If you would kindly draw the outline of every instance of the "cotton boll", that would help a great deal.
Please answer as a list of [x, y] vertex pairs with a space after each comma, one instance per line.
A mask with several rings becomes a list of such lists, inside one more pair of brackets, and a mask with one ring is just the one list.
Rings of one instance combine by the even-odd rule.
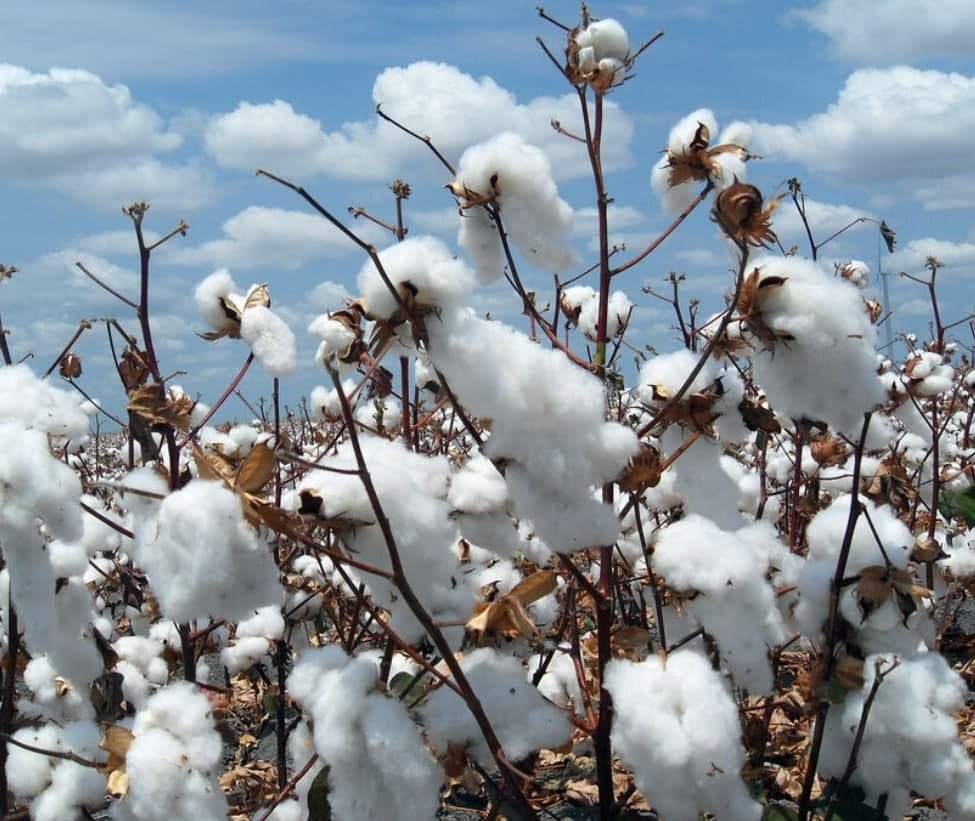
[[197, 479], [167, 497], [159, 507], [158, 518], [137, 530], [136, 560], [146, 570], [163, 611], [169, 619], [182, 622], [209, 615], [235, 620], [245, 616], [257, 605], [279, 603], [282, 597], [277, 571], [267, 546], [244, 520], [239, 498], [221, 483]]
[[340, 818], [402, 818], [431, 819], [436, 815], [441, 777], [437, 767], [402, 703], [374, 692], [377, 667], [367, 658], [349, 658], [335, 645], [304, 651], [288, 680], [288, 690], [314, 725], [314, 749], [329, 768], [329, 800], [333, 813]]
[[315, 361], [328, 370], [346, 374], [357, 366], [356, 344], [361, 335], [345, 323], [331, 318], [331, 314], [323, 314], [314, 320], [308, 327], [308, 332], [322, 339], [315, 355]]
[[714, 113], [709, 109], [702, 108], [694, 111], [677, 122], [671, 129], [668, 140], [668, 150], [675, 154], [683, 154], [688, 152], [692, 142], [699, 129], [703, 125], [712, 137], [717, 134], [717, 123]]
[[113, 817], [143, 821], [169, 821], [173, 818], [224, 818], [228, 810], [226, 801], [215, 780], [221, 759], [222, 741], [216, 730], [208, 699], [190, 683], [178, 682], [158, 691], [137, 714], [132, 726], [133, 738], [126, 757], [126, 768], [129, 779], [129, 790], [126, 797], [112, 807]]
[[[701, 355], [683, 348], [671, 353], [657, 355], [647, 360], [640, 368], [638, 393], [642, 401], [653, 406], [659, 406], [668, 398], [676, 394], [700, 359]], [[701, 369], [688, 388], [687, 393], [701, 392], [714, 382], [717, 376], [717, 370], [710, 358]]]
[[612, 659], [606, 667], [604, 686], [613, 698], [615, 713], [611, 736], [614, 748], [633, 772], [636, 784], [656, 810], [669, 821], [695, 821], [701, 812], [716, 812], [723, 821], [757, 821], [762, 809], [752, 798], [738, 775], [746, 759], [741, 745], [737, 706], [720, 675], [714, 671], [706, 658], [685, 648], [662, 659], [653, 656], [639, 663]]
[[508, 505], [507, 489], [504, 478], [490, 460], [479, 454], [471, 458], [462, 469], [451, 475], [447, 499], [453, 510], [471, 514], [484, 514], [504, 511]]
[[383, 399], [377, 397], [370, 402], [363, 403], [356, 408], [353, 415], [356, 421], [362, 425], [383, 435], [394, 435], [400, 430], [402, 413], [401, 406], [393, 396]]
[[271, 644], [267, 639], [257, 636], [239, 637], [234, 645], [222, 649], [220, 655], [220, 663], [227, 668], [229, 674], [234, 675], [243, 670], [249, 669], [271, 651]]
[[[54, 760], [14, 745], [9, 745], [6, 769], [9, 789], [21, 800], [32, 798], [40, 793], [50, 784]], [[13, 737], [18, 741], [43, 749], [60, 750], [60, 730], [55, 724], [47, 723], [37, 727], [25, 727], [14, 732]]]
[[525, 142], [522, 137], [512, 132], [504, 132], [489, 140], [468, 148], [462, 156], [457, 171], [456, 181], [462, 191], [466, 189], [488, 199], [494, 197], [499, 208], [505, 231], [527, 260], [541, 267], [558, 272], [567, 270], [574, 263], [574, 254], [568, 242], [572, 221], [572, 208], [559, 197], [548, 158], [540, 149]]
[[[551, 658], [546, 669], [537, 686], [540, 693], [552, 703], [564, 709], [574, 709], [576, 715], [584, 715], [585, 705], [579, 685], [575, 665], [571, 656], [566, 648], [561, 648]], [[532, 681], [542, 657], [538, 655], [530, 657], [526, 673], [528, 680]]]
[[484, 208], [473, 208], [462, 211], [457, 239], [458, 243], [474, 262], [478, 282], [483, 285], [492, 284], [501, 278], [505, 269], [505, 263], [502, 252], [502, 247], [496, 226]]
[[674, 215], [679, 214], [687, 208], [698, 194], [704, 184], [691, 180], [674, 186], [670, 185], [671, 166], [669, 158], [665, 155], [655, 163], [651, 173], [651, 185], [654, 191], [660, 198], [665, 212]]
[[[756, 260], [753, 267], [759, 271], [759, 283], [773, 276], [785, 278], [783, 284], [766, 286], [759, 302], [759, 319], [777, 339], [772, 350], [758, 350], [753, 358], [754, 379], [764, 389], [776, 411], [789, 417], [824, 420], [836, 431], [858, 435], [865, 414], [885, 400], [875, 377], [874, 349], [876, 330], [862, 309], [858, 292], [846, 282], [828, 276], [813, 262], [793, 257]], [[756, 345], [761, 348], [767, 343], [756, 340]]]
[[0, 422], [11, 422], [25, 428], [51, 434], [62, 439], [76, 441], [86, 437], [89, 427], [89, 419], [81, 409], [78, 397], [64, 390], [54, 387], [37, 377], [26, 364], [18, 364], [0, 368]]
[[722, 658], [739, 685], [754, 693], [770, 693], [774, 684], [767, 651], [785, 641], [785, 631], [774, 592], [765, 578], [768, 566], [761, 555], [753, 549], [750, 542], [721, 529], [712, 521], [696, 514], [692, 514], [663, 530], [656, 541], [653, 553], [653, 568], [678, 592], [700, 592], [699, 596], [687, 602], [687, 608], [716, 639]]
[[[608, 303], [606, 337], [612, 339], [624, 330], [628, 322], [633, 305], [623, 291], [615, 291], [610, 295]], [[597, 339], [599, 295], [594, 293], [593, 298], [582, 303], [577, 325], [587, 338], [594, 341]]]
[[220, 268], [198, 284], [194, 294], [197, 307], [204, 321], [216, 332], [226, 331], [233, 326], [233, 321], [223, 306], [222, 301], [239, 291], [227, 268]]
[[294, 372], [297, 362], [296, 341], [294, 335], [285, 322], [268, 308], [259, 305], [248, 308], [243, 312], [240, 329], [241, 336], [250, 346], [255, 357], [269, 375], [273, 377], [288, 376]]
[[[570, 738], [573, 729], [564, 712], [545, 700], [539, 692], [526, 681], [524, 668], [516, 658], [500, 655], [490, 648], [479, 648], [467, 654], [460, 663], [500, 741], [508, 760], [515, 761], [540, 748], [557, 748]], [[493, 760], [475, 721], [465, 704], [453, 690], [442, 687], [431, 694], [423, 711], [424, 722], [431, 742], [442, 752], [446, 751], [448, 742], [467, 744], [469, 753], [484, 765]]]
[[585, 30], [589, 35], [598, 59], [612, 58], [621, 61], [626, 60], [629, 50], [629, 43], [627, 34], [624, 28], [616, 19], [606, 18], [591, 22]]
[[733, 144], [747, 148], [751, 143], [753, 135], [753, 128], [749, 123], [741, 121], [733, 121], [726, 126], [721, 132], [716, 144]]
[[[444, 244], [434, 237], [422, 236], [407, 239], [380, 252], [380, 261], [388, 278], [401, 294], [409, 294], [411, 303], [419, 306], [434, 307], [446, 307], [458, 304], [467, 296], [473, 284], [473, 275], [469, 268], [452, 254]], [[399, 308], [399, 304], [381, 277], [371, 259], [359, 270], [358, 281], [361, 298], [367, 307], [370, 318], [388, 320]]]
[[[685, 451], [676, 463], [677, 478], [673, 489], [683, 498], [686, 511], [705, 514], [719, 527], [732, 530], [742, 525], [742, 517], [738, 510], [739, 486], [722, 467], [719, 445], [702, 436]], [[668, 429], [665, 439], [668, 444], [668, 450], [675, 449], [679, 443], [674, 443], [671, 431], [679, 435], [680, 429], [675, 426]]]

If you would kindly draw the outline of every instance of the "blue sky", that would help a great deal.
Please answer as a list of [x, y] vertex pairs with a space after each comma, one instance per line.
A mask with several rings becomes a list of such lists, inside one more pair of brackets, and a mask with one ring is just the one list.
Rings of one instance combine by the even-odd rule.
[[[139, 198], [152, 202], [146, 229], [164, 234], [182, 218], [191, 223], [188, 237], [174, 239], [154, 256], [152, 310], [163, 371], [188, 370], [177, 381], [205, 401], [218, 395], [247, 353], [240, 341], [202, 342], [191, 290], [211, 271], [227, 266], [239, 284], [268, 282], [276, 308], [298, 335], [302, 366], [282, 387], [289, 403], [326, 379], [311, 359], [317, 342], [304, 331], [312, 318], [354, 292], [362, 255], [316, 219], [296, 196], [251, 173], [258, 165], [302, 183], [338, 215], [357, 204], [386, 219], [393, 213], [388, 183], [399, 176], [414, 187], [406, 215], [412, 234], [433, 233], [454, 244], [457, 221], [445, 174], [422, 146], [376, 121], [374, 103], [434, 140], [454, 162], [466, 147], [509, 127], [541, 146], [552, 157], [561, 194], [577, 209], [575, 241], [585, 268], [592, 259], [592, 187], [580, 154], [547, 125], [554, 116], [571, 129], [577, 113], [568, 87], [534, 41], [540, 35], [560, 55], [565, 35], [536, 15], [533, 3], [260, 2], [210, 3], [7, 1], [0, 8], [5, 44], [0, 75], [0, 261], [21, 270], [0, 286], [0, 308], [15, 358], [32, 351], [35, 367], [44, 370], [84, 317], [116, 316], [134, 331], [128, 310], [76, 272], [78, 259], [129, 295], [136, 293], [137, 258], [131, 230], [119, 207]], [[950, 321], [975, 309], [975, 168], [970, 160], [975, 128], [975, 5], [965, 0], [876, 0], [810, 0], [795, 3], [708, 0], [696, 3], [592, 3], [592, 14], [620, 19], [635, 45], [663, 29], [666, 35], [640, 58], [635, 77], [612, 93], [606, 154], [614, 208], [611, 234], [634, 253], [670, 223], [649, 185], [650, 171], [675, 121], [699, 107], [713, 108], [720, 126], [737, 119], [753, 124], [752, 149], [765, 158], [749, 164], [749, 180], [770, 194], [794, 176], [803, 181], [814, 229], [820, 240], [859, 215], [886, 220], [898, 233], [897, 251], [883, 257], [884, 270], [918, 272], [929, 253], [941, 258], [945, 316]], [[687, 272], [686, 295], [702, 300], [702, 314], [717, 308], [730, 282], [729, 259], [705, 210], [700, 208], [662, 248], [618, 283], [637, 304], [630, 341], [668, 351], [677, 345], [668, 306], [639, 291], [643, 284], [659, 286], [669, 271]], [[121, 405], [102, 326], [94, 328], [78, 346], [87, 370], [80, 383], [111, 407]], [[877, 270], [877, 225], [867, 222], [822, 250], [824, 260], [862, 258]], [[928, 317], [922, 288], [891, 278], [895, 327], [923, 330]], [[517, 322], [518, 300], [499, 287], [480, 291], [476, 308]], [[782, 243], [809, 252], [792, 207], [784, 201], [775, 220]], [[578, 20], [579, 4], [557, 0], [544, 8], [569, 25]], [[242, 388], [249, 398], [269, 393], [269, 380], [255, 367]], [[525, 276], [544, 298], [551, 293], [551, 273], [526, 267]], [[380, 246], [392, 239], [360, 220], [354, 227]], [[240, 403], [230, 413], [248, 415]]]

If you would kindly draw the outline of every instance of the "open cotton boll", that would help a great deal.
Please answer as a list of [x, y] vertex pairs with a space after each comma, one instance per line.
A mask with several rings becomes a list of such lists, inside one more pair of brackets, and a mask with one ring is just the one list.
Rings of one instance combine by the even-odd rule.
[[[561, 747], [571, 737], [572, 726], [564, 712], [543, 698], [541, 693], [526, 680], [526, 674], [519, 659], [501, 655], [491, 648], [479, 648], [465, 655], [460, 664], [493, 727], [509, 761], [517, 761], [537, 749]], [[442, 752], [446, 751], [448, 742], [467, 746], [470, 754], [484, 765], [492, 761], [490, 752], [470, 711], [460, 697], [451, 689], [442, 687], [431, 694], [423, 711], [423, 721], [432, 744]]]
[[447, 500], [453, 510], [471, 514], [485, 514], [505, 511], [508, 504], [507, 486], [503, 477], [491, 461], [482, 455], [476, 453], [463, 467], [450, 476]]
[[250, 614], [256, 605], [279, 604], [284, 595], [278, 581], [278, 572], [267, 546], [244, 519], [239, 498], [221, 483], [198, 479], [166, 497], [159, 508], [157, 519], [142, 523], [137, 532], [135, 559], [147, 573], [164, 615], [169, 619], [182, 622], [209, 615], [237, 620]]
[[288, 680], [288, 690], [313, 725], [314, 750], [329, 768], [329, 802], [335, 818], [351, 819], [392, 818], [433, 819], [437, 811], [441, 774], [402, 702], [376, 693], [377, 667], [369, 658], [349, 658], [337, 645], [308, 649], [301, 654]]
[[[642, 401], [650, 405], [661, 405], [665, 400], [657, 397], [670, 397], [677, 393], [700, 359], [701, 355], [686, 349], [680, 349], [671, 353], [657, 355], [647, 360], [641, 367], [639, 375], [638, 394]], [[710, 358], [695, 377], [688, 389], [687, 394], [703, 391], [714, 382], [717, 375], [717, 368]]]
[[281, 377], [291, 375], [296, 368], [297, 354], [295, 336], [285, 322], [268, 308], [258, 305], [246, 309], [242, 314], [240, 332], [241, 336], [250, 346], [255, 357], [271, 377]]
[[[363, 436], [359, 443], [381, 504], [392, 528], [406, 576], [418, 597], [436, 618], [456, 619], [470, 614], [471, 598], [463, 588], [456, 584], [457, 561], [452, 551], [459, 535], [446, 500], [449, 463], [441, 456], [427, 456], [412, 452], [401, 443], [373, 436]], [[389, 551], [360, 478], [354, 471], [357, 463], [351, 446], [346, 442], [335, 454], [326, 457], [328, 467], [344, 469], [348, 472], [308, 471], [298, 489], [309, 498], [316, 496], [322, 501], [316, 515], [326, 518], [344, 518], [357, 523], [343, 538], [362, 561], [381, 567], [389, 565]], [[371, 577], [368, 581], [375, 602], [391, 612], [391, 626], [409, 642], [417, 641], [424, 635], [423, 630], [400, 593], [388, 580]]]
[[771, 277], [783, 277], [784, 283], [764, 288], [757, 309], [762, 323], [777, 339], [772, 350], [766, 350], [761, 342], [752, 360], [755, 381], [763, 388], [776, 411], [789, 417], [825, 421], [836, 431], [858, 435], [864, 415], [885, 400], [875, 373], [875, 354], [876, 330], [863, 309], [858, 291], [844, 280], [830, 277], [813, 262], [794, 257], [757, 259], [752, 270], [758, 269], [760, 283]]
[[627, 58], [629, 50], [629, 42], [626, 30], [616, 19], [606, 18], [590, 22], [587, 27], [578, 31], [575, 35], [575, 41], [580, 49], [592, 48], [595, 61], [609, 58], [622, 61]]
[[[836, 499], [830, 506], [816, 514], [807, 528], [808, 551], [806, 561], [799, 574], [800, 598], [793, 612], [802, 635], [813, 638], [819, 635], [828, 614], [829, 600], [829, 588], [843, 542], [850, 509], [851, 497], [847, 495]], [[875, 506], [870, 500], [860, 498], [893, 567], [905, 568], [914, 539], [908, 528], [898, 520], [888, 505]], [[884, 564], [884, 559], [865, 516], [861, 515], [857, 520], [846, 565], [846, 575], [853, 576], [865, 567]]]
[[606, 666], [604, 686], [613, 698], [615, 716], [611, 736], [614, 749], [633, 771], [635, 783], [654, 808], [668, 821], [697, 821], [701, 812], [713, 812], [723, 821], [758, 821], [763, 808], [751, 798], [739, 774], [745, 761], [737, 706], [720, 674], [714, 671], [705, 657], [685, 648], [669, 655], [665, 661], [654, 655], [639, 663], [615, 659]]
[[[568, 240], [572, 224], [572, 208], [559, 196], [548, 158], [540, 149], [525, 142], [522, 137], [512, 132], [504, 132], [489, 140], [470, 147], [462, 155], [453, 187], [457, 195], [466, 199], [468, 192], [488, 200], [494, 199], [500, 209], [502, 222], [507, 235], [527, 260], [540, 267], [557, 272], [565, 271], [573, 264], [575, 257]], [[482, 274], [482, 281], [491, 282], [491, 278]], [[485, 235], [474, 234], [479, 240], [486, 239]]]
[[[633, 304], [623, 291], [615, 291], [610, 295], [608, 303], [606, 337], [612, 339], [625, 328], [628, 323]], [[598, 333], [598, 319], [599, 297], [598, 292], [593, 298], [583, 303], [579, 312], [578, 327], [588, 339], [596, 341]]]
[[[67, 813], [85, 806], [96, 806], [104, 800], [106, 784], [106, 776], [97, 770], [68, 760], [60, 760], [53, 767], [49, 786], [35, 797], [30, 806], [30, 816], [37, 821], [63, 821]], [[99, 748], [103, 730], [92, 720], [67, 723], [61, 730], [58, 749], [78, 755], [89, 760], [102, 760], [106, 756]]]
[[[740, 493], [738, 485], [723, 467], [721, 449], [719, 444], [702, 435], [684, 451], [676, 463], [676, 478], [674, 489], [684, 500], [685, 512], [705, 514], [720, 528], [734, 530], [744, 523], [738, 507]], [[682, 444], [680, 438], [683, 429], [671, 425], [664, 435], [665, 452], [672, 452]]]
[[202, 318], [214, 331], [219, 332], [225, 331], [233, 327], [233, 319], [226, 311], [221, 301], [233, 296], [239, 290], [228, 269], [222, 268], [215, 271], [197, 285], [194, 295], [196, 304]]
[[[617, 476], [639, 446], [633, 431], [619, 424], [606, 422], [603, 386], [596, 377], [571, 363], [562, 353], [533, 343], [528, 337], [499, 322], [481, 320], [462, 310], [427, 319], [431, 356], [461, 402], [479, 417], [492, 419], [491, 435], [484, 450], [489, 458], [509, 461], [506, 479], [517, 513], [534, 521], [540, 537], [553, 549], [568, 549], [570, 545], [583, 546], [584, 533], [597, 532], [612, 542], [618, 532], [618, 524], [610, 535], [607, 516], [597, 511], [602, 502], [588, 500], [592, 488]], [[518, 493], [512, 490], [512, 481], [519, 485]], [[565, 513], [557, 522], [556, 509]]]
[[935, 396], [951, 389], [954, 378], [954, 370], [950, 365], [944, 364], [944, 358], [939, 354], [927, 351], [923, 351], [913, 357], [908, 362], [905, 368], [906, 375], [909, 380], [910, 390], [916, 395], [926, 397]]
[[353, 411], [355, 420], [366, 427], [383, 435], [394, 435], [400, 430], [402, 415], [402, 408], [400, 404], [393, 396], [385, 398], [377, 397], [370, 401], [361, 404]]
[[[386, 275], [402, 296], [414, 305], [428, 307], [445, 307], [460, 304], [473, 287], [473, 274], [464, 262], [456, 258], [440, 240], [430, 236], [421, 236], [407, 239], [381, 251], [379, 257]], [[358, 285], [362, 301], [367, 305], [369, 318], [388, 319], [399, 309], [399, 305], [380, 275], [373, 261], [369, 259], [358, 273]]]
[[654, 570], [663, 576], [669, 586], [679, 592], [700, 592], [699, 596], [687, 602], [686, 607], [716, 640], [723, 660], [739, 685], [754, 693], [766, 694], [772, 691], [773, 679], [767, 651], [785, 641], [785, 632], [774, 591], [765, 578], [769, 566], [747, 541], [721, 529], [712, 520], [692, 514], [662, 530], [656, 541], [652, 561]]
[[359, 338], [357, 333], [345, 323], [331, 318], [331, 314], [323, 314], [315, 319], [308, 327], [308, 332], [322, 339], [315, 355], [315, 361], [328, 370], [333, 370], [339, 373], [347, 373], [357, 367], [357, 359], [348, 355]]
[[[864, 788], [868, 804], [874, 804], [882, 792], [898, 793], [906, 803], [908, 790], [930, 798], [942, 797], [946, 810], [952, 818], [975, 818], [975, 772], [970, 759], [958, 739], [954, 715], [964, 704], [966, 693], [965, 683], [939, 653], [922, 653], [912, 658], [901, 658], [899, 666], [888, 673], [878, 687], [865, 728], [851, 782]], [[845, 769], [866, 699], [876, 675], [876, 662], [881, 661], [881, 671], [887, 670], [894, 658], [871, 655], [864, 662], [865, 683], [859, 691], [849, 693], [841, 705], [830, 711], [825, 728], [820, 767], [826, 773], [839, 777]], [[887, 807], [888, 817], [899, 817], [909, 809], [909, 805]]]
[[120, 821], [170, 821], [177, 818], [224, 819], [228, 811], [226, 800], [216, 781], [221, 761], [222, 741], [216, 728], [208, 699], [190, 683], [176, 682], [160, 690], [149, 698], [144, 708], [138, 711], [131, 729], [133, 738], [126, 757], [126, 769], [129, 779], [129, 788], [125, 797], [111, 806], [111, 817]]
[[19, 364], [0, 368], [0, 422], [15, 422], [22, 427], [48, 433], [67, 440], [77, 441], [87, 436], [89, 427], [88, 417], [81, 408], [79, 398], [38, 378], [26, 364]]

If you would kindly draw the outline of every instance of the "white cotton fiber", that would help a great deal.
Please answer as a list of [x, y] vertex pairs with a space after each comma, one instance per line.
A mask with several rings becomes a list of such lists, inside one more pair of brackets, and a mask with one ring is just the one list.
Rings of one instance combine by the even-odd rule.
[[669, 654], [665, 662], [655, 655], [639, 663], [623, 660], [611, 660], [605, 669], [605, 686], [613, 699], [615, 717], [612, 730], [612, 744], [626, 765], [633, 770], [635, 782], [650, 804], [668, 821], [697, 821], [701, 812], [713, 812], [723, 821], [758, 821], [762, 807], [751, 798], [739, 774], [745, 759], [741, 741], [737, 706], [721, 676], [714, 671], [706, 658], [688, 649]]
[[[467, 654], [461, 661], [461, 666], [495, 731], [509, 761], [513, 762], [540, 748], [558, 748], [571, 737], [572, 727], [564, 712], [544, 699], [540, 692], [527, 681], [525, 671], [519, 659], [502, 655], [490, 648], [480, 648]], [[468, 746], [469, 753], [484, 765], [492, 760], [489, 750], [469, 709], [453, 690], [442, 686], [430, 696], [423, 710], [423, 719], [430, 740], [441, 753], [446, 752], [448, 742]]]
[[[468, 148], [461, 157], [456, 179], [458, 185], [485, 198], [495, 196], [505, 231], [527, 260], [540, 267], [557, 272], [566, 271], [574, 261], [574, 254], [568, 242], [572, 221], [572, 209], [559, 195], [548, 159], [540, 149], [525, 142], [522, 137], [512, 132], [504, 132], [490, 140]], [[481, 222], [466, 227], [462, 224], [459, 242], [477, 263], [479, 279], [486, 284], [498, 278], [502, 272], [493, 253], [488, 247], [487, 226], [481, 217]]]
[[296, 342], [294, 334], [283, 320], [268, 308], [261, 306], [246, 308], [242, 315], [240, 332], [243, 339], [250, 345], [255, 357], [269, 375], [273, 377], [288, 376], [294, 372], [297, 362]]
[[135, 559], [145, 570], [165, 616], [179, 623], [210, 615], [235, 620], [246, 617], [258, 606], [280, 603], [283, 595], [268, 545], [257, 537], [256, 531], [244, 519], [239, 497], [221, 483], [198, 479], [166, 497], [159, 507], [157, 517], [142, 521], [137, 528]]

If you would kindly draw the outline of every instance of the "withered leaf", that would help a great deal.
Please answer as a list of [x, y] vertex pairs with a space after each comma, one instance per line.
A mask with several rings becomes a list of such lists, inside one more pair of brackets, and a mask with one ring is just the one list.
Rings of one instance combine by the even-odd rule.
[[276, 459], [274, 451], [264, 442], [256, 442], [238, 467], [234, 482], [235, 489], [249, 493], [257, 492], [272, 479], [275, 473]]

